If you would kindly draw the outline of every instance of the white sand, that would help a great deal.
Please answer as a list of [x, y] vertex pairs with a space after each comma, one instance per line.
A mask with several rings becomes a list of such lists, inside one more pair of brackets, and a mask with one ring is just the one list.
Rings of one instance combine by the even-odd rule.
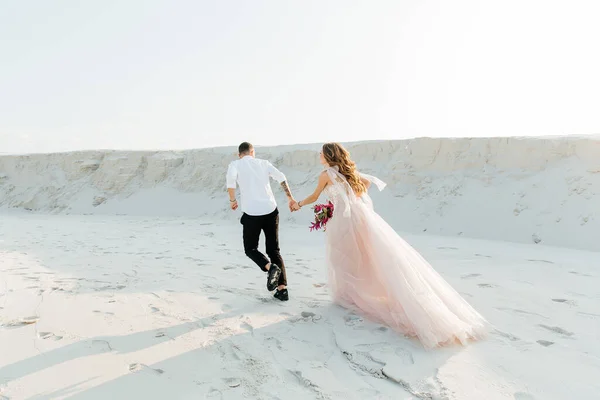
[[[0, 157], [0, 205], [6, 207], [0, 221], [0, 399], [53, 398], [110, 399], [478, 399], [594, 399], [600, 392], [600, 347], [600, 280], [598, 276], [599, 252], [542, 246], [549, 244], [596, 250], [599, 226], [596, 220], [600, 152], [596, 141], [584, 138], [563, 139], [534, 139], [426, 140], [361, 144], [352, 148], [360, 166], [390, 183], [389, 191], [374, 196], [377, 208], [397, 229], [417, 232], [427, 229], [428, 235], [404, 235], [497, 328], [488, 340], [468, 347], [426, 352], [417, 344], [332, 305], [327, 293], [322, 234], [307, 232], [310, 211], [284, 216], [281, 237], [283, 254], [288, 263], [291, 299], [287, 304], [271, 300], [264, 277], [241, 250], [241, 228], [234, 214], [225, 211], [222, 173], [232, 149], [169, 153], [91, 153]], [[266, 149], [303, 196], [310, 192], [317, 170], [315, 155], [299, 148]], [[41, 213], [13, 212], [7, 207], [32, 208]], [[532, 244], [534, 234], [542, 243]]]

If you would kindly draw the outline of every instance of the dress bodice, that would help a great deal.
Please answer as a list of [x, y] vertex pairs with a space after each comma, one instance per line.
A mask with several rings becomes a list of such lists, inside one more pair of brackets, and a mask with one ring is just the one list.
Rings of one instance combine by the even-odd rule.
[[343, 200], [345, 193], [344, 187], [341, 185], [335, 185], [329, 184], [325, 187], [324, 192], [329, 200], [334, 204], [334, 206], [342, 205], [344, 201]]
[[[356, 195], [347, 181], [345, 177], [338, 172], [337, 168], [329, 168], [325, 169], [331, 181], [325, 188], [324, 192], [334, 206], [337, 211], [333, 213], [336, 214], [342, 211], [345, 217], [349, 217], [351, 214], [351, 206], [358, 204], [366, 205], [368, 208], [373, 209], [373, 204], [367, 192], [363, 193], [359, 196]], [[373, 176], [360, 173], [361, 178], [367, 179], [369, 181], [376, 184], [380, 191], [385, 187], [385, 183]]]

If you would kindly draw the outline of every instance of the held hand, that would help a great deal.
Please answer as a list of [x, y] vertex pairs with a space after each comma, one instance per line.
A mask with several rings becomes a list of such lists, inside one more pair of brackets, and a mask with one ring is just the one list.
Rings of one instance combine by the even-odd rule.
[[301, 207], [300, 207], [298, 202], [295, 202], [294, 207], [294, 211], [299, 211]]
[[294, 199], [290, 199], [288, 205], [291, 212], [293, 212], [299, 210], [299, 208], [298, 204]]
[[234, 211], [238, 208], [238, 204], [237, 201], [232, 201], [234, 202], [230, 202], [230, 203], [231, 210], [235, 210]]

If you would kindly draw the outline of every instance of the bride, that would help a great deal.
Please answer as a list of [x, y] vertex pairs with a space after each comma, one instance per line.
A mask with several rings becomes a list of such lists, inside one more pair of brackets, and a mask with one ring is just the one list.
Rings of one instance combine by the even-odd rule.
[[368, 318], [384, 324], [402, 334], [418, 338], [425, 348], [432, 348], [454, 343], [465, 344], [469, 341], [484, 338], [489, 323], [475, 310], [441, 277], [423, 257], [394, 231], [374, 210], [367, 191], [373, 182], [381, 191], [386, 185], [375, 177], [359, 173], [347, 150], [338, 143], [325, 143], [320, 154], [321, 163], [327, 168], [320, 174], [317, 187], [313, 194], [293, 205], [294, 210], [315, 202], [324, 191], [334, 205], [334, 217], [327, 223], [326, 240], [326, 258], [329, 269], [329, 279], [334, 301], [344, 307], [356, 310]]

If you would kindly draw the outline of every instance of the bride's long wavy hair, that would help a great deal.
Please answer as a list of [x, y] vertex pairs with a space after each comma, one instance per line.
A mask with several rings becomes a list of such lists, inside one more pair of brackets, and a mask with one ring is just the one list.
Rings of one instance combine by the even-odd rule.
[[332, 167], [337, 167], [340, 174], [344, 176], [357, 196], [367, 191], [367, 189], [361, 180], [360, 176], [356, 168], [356, 165], [350, 157], [350, 153], [339, 143], [325, 143], [322, 149], [323, 155], [327, 163]]

